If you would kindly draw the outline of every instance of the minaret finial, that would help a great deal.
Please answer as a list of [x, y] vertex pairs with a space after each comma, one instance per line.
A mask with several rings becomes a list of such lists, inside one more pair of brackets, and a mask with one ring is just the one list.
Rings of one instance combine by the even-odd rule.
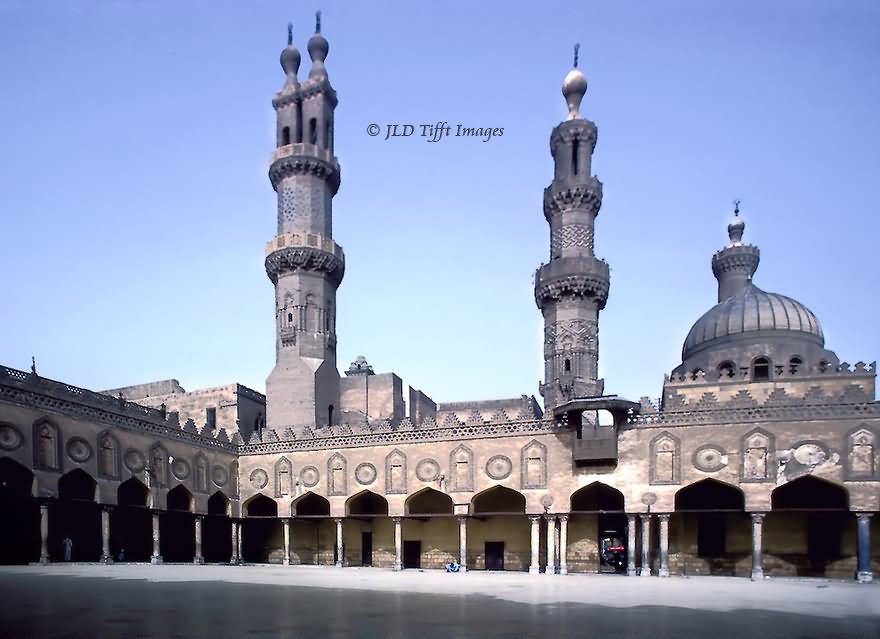
[[728, 233], [730, 240], [730, 246], [737, 246], [742, 244], [742, 238], [745, 227], [745, 222], [740, 216], [740, 211], [739, 206], [741, 201], [738, 197], [732, 201], [735, 207], [734, 212], [734, 217], [728, 225]]
[[735, 206], [734, 214], [737, 218], [739, 215], [739, 206], [741, 202], [741, 200], [737, 198], [737, 199], [732, 200]]
[[574, 65], [573, 63], [574, 68], [578, 68], [579, 57], [579, 53], [580, 43], [576, 43], [574, 46]]
[[289, 22], [288, 25], [288, 43], [287, 41], [288, 46], [292, 46], [293, 42], [293, 26], [292, 22]]
[[37, 374], [35, 360], [35, 358], [32, 354], [32, 362], [31, 369], [31, 373], [35, 375]]
[[319, 10], [317, 11], [316, 12], [316, 25], [315, 32], [320, 34], [321, 30], [321, 11]]

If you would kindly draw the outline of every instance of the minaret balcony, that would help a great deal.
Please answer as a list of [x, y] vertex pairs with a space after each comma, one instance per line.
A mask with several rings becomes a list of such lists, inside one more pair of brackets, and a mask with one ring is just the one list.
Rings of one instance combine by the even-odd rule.
[[336, 194], [339, 188], [341, 180], [340, 168], [337, 159], [328, 148], [315, 144], [296, 143], [282, 146], [275, 149], [272, 154], [269, 169], [269, 175], [273, 188], [277, 190], [280, 183], [286, 178], [293, 176], [313, 176], [326, 180], [330, 188], [331, 196]]
[[270, 279], [275, 284], [281, 275], [298, 271], [309, 271], [323, 273], [336, 287], [341, 283], [345, 268], [345, 259], [343, 249], [331, 239], [318, 234], [300, 233], [282, 233], [266, 244], [265, 268]]
[[542, 308], [549, 302], [569, 297], [587, 297], [596, 299], [600, 310], [604, 307], [608, 295], [610, 280], [609, 265], [604, 261], [594, 257], [563, 257], [542, 265], [535, 273], [535, 297], [537, 305]]

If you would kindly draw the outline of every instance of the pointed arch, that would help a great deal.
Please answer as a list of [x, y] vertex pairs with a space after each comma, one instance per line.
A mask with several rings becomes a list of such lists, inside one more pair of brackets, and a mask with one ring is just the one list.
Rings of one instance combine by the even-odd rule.
[[179, 484], [168, 492], [166, 503], [167, 510], [192, 512], [193, 508], [194, 499], [192, 494], [183, 484]]
[[680, 480], [680, 440], [666, 430], [651, 440], [650, 445], [650, 483], [656, 485], [678, 484]]
[[862, 424], [848, 431], [844, 439], [844, 448], [846, 452], [845, 469], [845, 480], [880, 480], [880, 454], [878, 450], [877, 433], [867, 424]]
[[62, 472], [62, 465], [60, 438], [60, 431], [57, 425], [46, 417], [42, 417], [33, 423], [33, 444], [34, 466], [38, 470]]
[[277, 502], [261, 493], [257, 493], [242, 504], [242, 509], [246, 517], [278, 517], [278, 512]]
[[775, 438], [773, 434], [761, 428], [755, 428], [744, 435], [741, 441], [742, 458], [741, 467], [741, 482], [764, 482], [775, 481], [776, 477], [775, 448]]
[[570, 511], [591, 513], [598, 512], [625, 512], [625, 500], [622, 492], [606, 484], [596, 481], [573, 492], [570, 497]]
[[15, 499], [25, 499], [33, 496], [33, 492], [34, 474], [30, 469], [9, 457], [0, 457], [0, 497], [7, 497]]
[[711, 478], [706, 478], [683, 487], [675, 493], [675, 511], [726, 510], [743, 511], [745, 507], [745, 500], [743, 492], [738, 488], [730, 484]]
[[274, 483], [276, 498], [286, 496], [292, 494], [292, 484], [293, 468], [292, 464], [286, 457], [282, 456], [276, 463], [274, 469], [275, 482]]
[[473, 453], [472, 449], [462, 443], [450, 452], [450, 463], [449, 470], [450, 474], [449, 489], [452, 492], [472, 492], [474, 489], [474, 468]]
[[500, 485], [496, 485], [475, 495], [471, 502], [471, 514], [525, 514], [526, 500], [524, 495], [517, 491]]
[[330, 517], [330, 504], [327, 499], [311, 491], [308, 491], [296, 499], [291, 502], [291, 515], [298, 517]]
[[547, 447], [536, 439], [531, 441], [522, 448], [521, 455], [521, 487], [524, 489], [541, 489], [546, 488], [547, 482]]
[[98, 454], [98, 477], [104, 479], [109, 479], [118, 480], [121, 475], [121, 464], [120, 445], [118, 439], [109, 430], [105, 430], [98, 434], [96, 442]]
[[149, 489], [141, 481], [134, 477], [132, 477], [119, 485], [117, 489], [117, 504], [120, 506], [142, 506], [144, 507], [148, 505]]
[[227, 496], [220, 490], [216, 491], [209, 497], [207, 507], [209, 515], [214, 515], [229, 516], [231, 513], [231, 502]]
[[385, 457], [385, 490], [386, 494], [406, 494], [407, 490], [407, 461], [406, 456], [400, 449], [394, 449]]
[[336, 453], [330, 457], [327, 463], [328, 476], [327, 479], [329, 496], [345, 496], [347, 493], [347, 460], [341, 453]]
[[74, 469], [65, 474], [59, 479], [58, 486], [58, 490], [59, 498], [63, 500], [74, 500], [95, 501], [96, 489], [97, 484], [94, 478], [82, 469]]
[[846, 488], [830, 481], [810, 475], [806, 475], [781, 485], [771, 492], [771, 510], [831, 510], [846, 511], [849, 507], [849, 496]]
[[388, 516], [388, 501], [382, 496], [369, 490], [364, 490], [349, 498], [345, 504], [345, 510], [347, 516], [375, 517], [380, 516]]
[[454, 511], [454, 505], [452, 499], [446, 494], [430, 487], [425, 487], [407, 498], [405, 502], [405, 513], [408, 515], [453, 515]]
[[206, 456], [199, 451], [194, 458], [194, 469], [195, 469], [193, 481], [194, 490], [199, 493], [208, 493], [208, 481], [209, 465]]

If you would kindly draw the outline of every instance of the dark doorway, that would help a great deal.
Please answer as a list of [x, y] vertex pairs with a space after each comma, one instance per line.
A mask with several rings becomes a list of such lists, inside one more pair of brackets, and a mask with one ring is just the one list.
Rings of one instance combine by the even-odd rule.
[[420, 569], [421, 547], [421, 542], [417, 540], [413, 541], [409, 540], [403, 542], [403, 568], [408, 569]]
[[373, 555], [372, 544], [372, 532], [362, 532], [362, 553], [361, 562], [363, 566], [372, 566], [372, 559]]
[[0, 510], [3, 514], [4, 524], [0, 526], [0, 564], [22, 564], [38, 560], [40, 555], [40, 511], [38, 501], [31, 496], [33, 474], [29, 469], [8, 458], [0, 458]]
[[824, 562], [840, 558], [841, 554], [841, 535], [844, 524], [843, 517], [840, 513], [830, 512], [822, 512], [818, 513], [809, 513], [807, 519], [807, 551], [808, 559], [812, 562]]
[[627, 523], [625, 514], [612, 513], [601, 513], [598, 517], [599, 558], [600, 562], [599, 573], [622, 573], [626, 571], [627, 548]]
[[191, 511], [193, 499], [192, 494], [182, 485], [178, 485], [167, 494], [167, 511], [160, 514], [160, 553], [165, 562], [192, 562], [195, 554], [195, 534], [194, 517]]
[[111, 513], [111, 552], [115, 561], [131, 561], [146, 562], [150, 560], [152, 549], [152, 515], [147, 505], [148, 491], [146, 486], [134, 477], [119, 485], [117, 492], [117, 506]]
[[206, 563], [228, 563], [231, 559], [232, 544], [231, 539], [231, 521], [228, 516], [229, 508], [229, 501], [224, 494], [218, 491], [211, 496], [208, 501], [208, 515], [203, 522], [203, 555]]
[[246, 515], [241, 525], [242, 545], [242, 561], [268, 564], [273, 547], [274, 540], [280, 537], [280, 522], [277, 518], [277, 505], [275, 501], [259, 493], [248, 502], [245, 509]]
[[83, 470], [77, 469], [64, 475], [58, 482], [59, 502], [50, 508], [49, 527], [50, 554], [53, 561], [64, 561], [63, 539], [70, 537], [71, 543], [71, 561], [98, 561], [102, 551], [101, 518], [100, 506], [95, 502], [95, 480]]
[[491, 542], [487, 541], [485, 544], [485, 570], [504, 570], [504, 542]]

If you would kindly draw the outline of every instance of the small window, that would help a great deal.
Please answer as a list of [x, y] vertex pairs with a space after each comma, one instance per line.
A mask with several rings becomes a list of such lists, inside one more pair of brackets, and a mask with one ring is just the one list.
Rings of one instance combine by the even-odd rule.
[[286, 126], [282, 128], [281, 145], [284, 146], [289, 145], [291, 141], [290, 136], [290, 127]]
[[287, 317], [288, 323], [292, 323], [293, 321], [293, 315], [292, 313], [288, 313]]
[[303, 116], [302, 103], [297, 101], [296, 106], [296, 143], [303, 143]]
[[752, 368], [752, 380], [757, 381], [768, 380], [770, 377], [770, 364], [767, 358], [762, 357], [754, 360]]
[[697, 381], [701, 380], [704, 376], [705, 374], [703, 370], [703, 369], [698, 368], [693, 371], [692, 378], [692, 380]]
[[735, 376], [735, 372], [736, 368], [734, 363], [730, 361], [725, 361], [720, 364], [718, 368], [719, 372], [721, 378], [732, 378]]
[[572, 174], [577, 176], [579, 172], [579, 141], [575, 139], [572, 144]]
[[789, 372], [792, 374], [796, 374], [800, 371], [802, 364], [801, 358], [797, 357], [792, 357], [789, 362]]
[[325, 122], [324, 135], [323, 146], [328, 149], [330, 148], [331, 130], [331, 123], [329, 119]]
[[571, 363], [570, 359], [565, 359], [564, 362], [564, 372], [569, 373], [571, 372]]
[[209, 429], [216, 429], [216, 407], [207, 407], [206, 410], [206, 423]]
[[334, 409], [333, 405], [329, 405], [328, 408], [328, 424], [332, 425], [333, 423], [333, 417]]
[[317, 122], [316, 118], [311, 118], [309, 121], [309, 143], [315, 145], [316, 145], [318, 141], [317, 126]]
[[829, 363], [825, 360], [821, 360], [819, 364], [819, 369], [820, 373], [825, 373], [828, 371], [829, 367]]

